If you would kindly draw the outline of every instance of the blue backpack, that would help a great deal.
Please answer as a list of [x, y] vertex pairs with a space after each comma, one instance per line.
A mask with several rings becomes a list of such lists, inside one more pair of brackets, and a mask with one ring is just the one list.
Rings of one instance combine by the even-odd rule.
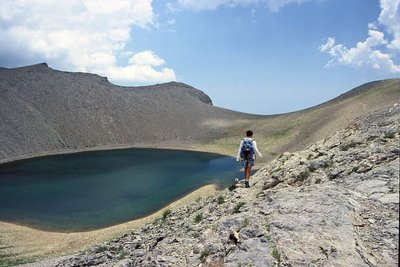
[[252, 158], [254, 154], [254, 150], [253, 143], [254, 139], [243, 139], [243, 144], [241, 150], [240, 157], [243, 159], [250, 159]]

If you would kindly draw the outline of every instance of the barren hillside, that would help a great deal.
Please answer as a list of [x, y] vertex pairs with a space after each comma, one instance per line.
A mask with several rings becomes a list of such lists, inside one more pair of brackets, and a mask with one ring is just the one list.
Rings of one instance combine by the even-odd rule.
[[221, 121], [227, 123], [231, 120], [244, 117], [246, 115], [213, 107], [210, 98], [202, 92], [187, 85], [175, 82], [145, 87], [120, 87], [109, 83], [107, 79], [96, 75], [80, 73], [70, 73], [53, 70], [45, 64], [14, 69], [0, 69], [0, 114], [1, 130], [0, 161], [49, 153], [57, 153], [103, 147], [151, 146], [155, 144], [161, 146], [175, 145], [184, 142], [190, 143], [202, 140], [218, 132], [218, 127], [214, 128], [214, 122]]
[[329, 135], [332, 131], [344, 128], [360, 115], [394, 104], [400, 97], [400, 79], [380, 81], [366, 84], [321, 105], [298, 112], [269, 116], [257, 116], [214, 107], [210, 98], [203, 92], [185, 84], [174, 82], [144, 87], [122, 87], [111, 84], [106, 78], [91, 74], [65, 72], [54, 70], [43, 64], [11, 69], [0, 68], [0, 162], [42, 155], [96, 149], [147, 146], [203, 150], [234, 155], [239, 140], [247, 128], [254, 129], [259, 146], [266, 156], [263, 160], [268, 160], [280, 153], [303, 148], [312, 142]]

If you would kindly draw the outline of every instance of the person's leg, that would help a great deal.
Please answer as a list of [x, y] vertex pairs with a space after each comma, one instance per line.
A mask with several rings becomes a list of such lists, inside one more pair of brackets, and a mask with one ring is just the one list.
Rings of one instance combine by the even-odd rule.
[[246, 188], [250, 187], [249, 184], [249, 180], [251, 172], [251, 166], [246, 166], [244, 172], [245, 170], [245, 186]]
[[246, 166], [247, 168], [245, 170], [245, 186], [246, 188], [250, 187], [249, 182], [249, 181], [251, 174], [251, 169], [253, 165], [254, 167], [255, 160], [254, 162], [254, 158], [250, 158], [252, 159], [249, 159], [247, 164]]
[[243, 171], [244, 171], [243, 175], [244, 177], [244, 181], [248, 180], [247, 179], [247, 175], [248, 171], [247, 170], [249, 167], [249, 161], [245, 159], [243, 163], [243, 167], [244, 167]]
[[249, 180], [251, 175], [251, 166], [247, 166], [246, 173], [246, 180]]

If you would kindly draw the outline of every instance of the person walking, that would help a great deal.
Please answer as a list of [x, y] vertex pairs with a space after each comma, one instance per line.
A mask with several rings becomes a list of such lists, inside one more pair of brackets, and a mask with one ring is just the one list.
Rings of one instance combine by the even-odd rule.
[[257, 152], [258, 156], [262, 157], [262, 154], [258, 150], [256, 141], [252, 138], [253, 136], [253, 131], [250, 130], [246, 131], [246, 137], [241, 140], [240, 143], [236, 160], [241, 161], [242, 165], [244, 168], [244, 177], [245, 187], [250, 188], [249, 181], [251, 174], [251, 168], [254, 166], [255, 162], [256, 155], [255, 154]]

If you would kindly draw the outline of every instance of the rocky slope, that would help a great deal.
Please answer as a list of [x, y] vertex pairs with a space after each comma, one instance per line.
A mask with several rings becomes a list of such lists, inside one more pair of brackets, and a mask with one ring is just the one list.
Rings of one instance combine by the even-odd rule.
[[112, 241], [97, 246], [61, 262], [56, 266], [283, 266], [398, 266], [399, 232], [399, 202], [400, 104], [359, 118], [347, 128], [315, 143], [303, 151], [283, 154], [261, 169], [252, 177], [251, 188], [238, 187], [225, 190], [213, 197], [202, 199], [171, 213], [165, 212], [162, 218]]

